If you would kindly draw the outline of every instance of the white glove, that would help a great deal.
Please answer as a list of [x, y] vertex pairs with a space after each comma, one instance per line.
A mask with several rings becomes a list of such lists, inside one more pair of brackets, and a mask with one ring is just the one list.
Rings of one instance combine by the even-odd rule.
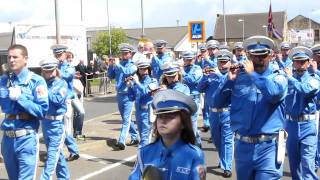
[[9, 90], [9, 98], [14, 101], [18, 100], [18, 99], [21, 95], [21, 88], [18, 86], [14, 87], [10, 87]]

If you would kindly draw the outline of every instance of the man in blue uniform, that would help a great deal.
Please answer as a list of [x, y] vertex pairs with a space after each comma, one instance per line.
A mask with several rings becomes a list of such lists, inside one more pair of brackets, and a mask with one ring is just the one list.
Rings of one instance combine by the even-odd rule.
[[278, 64], [280, 69], [288, 68], [292, 69], [293, 62], [292, 61], [289, 57], [290, 50], [291, 48], [291, 44], [287, 42], [283, 42], [281, 43], [280, 44], [281, 54], [281, 58], [279, 59], [277, 59]]
[[[216, 148], [218, 149], [220, 161], [219, 165], [224, 172], [223, 175], [225, 177], [231, 177], [232, 173], [233, 145], [233, 133], [231, 128], [230, 119], [230, 111], [229, 113], [230, 102], [226, 102], [223, 104], [217, 105], [211, 100], [210, 109], [210, 113], [209, 117], [210, 119], [211, 135]], [[215, 91], [218, 87], [226, 78], [231, 66], [231, 62], [233, 57], [232, 53], [226, 50], [221, 50], [217, 53], [217, 57], [219, 72], [213, 74], [210, 78], [211, 82], [210, 81], [209, 85], [211, 92], [212, 90], [210, 99], [215, 99]]]
[[39, 141], [37, 132], [39, 127], [39, 119], [43, 118], [49, 106], [48, 101], [48, 95], [46, 81], [40, 76], [35, 74], [27, 69], [28, 53], [26, 47], [16, 44], [9, 47], [8, 52], [8, 62], [10, 71], [1, 76], [0, 83], [0, 103], [2, 111], [6, 115], [1, 125], [1, 129], [4, 135], [2, 141], [1, 151], [3, 156], [5, 165], [9, 178], [13, 180], [19, 179], [28, 180], [35, 179], [38, 158], [39, 146]]
[[121, 58], [120, 63], [115, 63], [115, 61], [109, 61], [110, 65], [108, 69], [108, 77], [111, 79], [115, 79], [116, 81], [117, 100], [118, 106], [122, 120], [122, 126], [119, 139], [116, 145], [120, 150], [124, 150], [125, 146], [126, 138], [129, 131], [131, 137], [131, 141], [126, 145], [135, 145], [139, 143], [138, 139], [138, 134], [134, 125], [134, 122], [131, 121], [131, 115], [133, 106], [133, 102], [129, 100], [128, 93], [128, 89], [126, 85], [126, 78], [130, 77], [136, 73], [137, 67], [133, 63], [131, 59], [132, 55], [133, 47], [128, 44], [120, 44], [119, 47], [121, 54]]
[[210, 59], [209, 58], [207, 50], [206, 44], [201, 44], [200, 43], [199, 48], [200, 53], [195, 60], [195, 64], [199, 65], [202, 69], [203, 69], [208, 62], [206, 62]]
[[160, 79], [160, 78], [163, 73], [162, 69], [161, 71], [161, 66], [166, 62], [168, 55], [166, 53], [166, 48], [167, 42], [163, 40], [158, 40], [154, 42], [156, 49], [157, 56], [153, 56], [151, 63], [152, 71], [153, 74], [152, 74], [154, 78], [156, 78], [159, 83]]
[[67, 82], [68, 87], [66, 96], [67, 96], [66, 102], [67, 106], [67, 111], [64, 116], [64, 121], [66, 134], [65, 143], [70, 153], [69, 157], [66, 159], [69, 161], [77, 160], [80, 156], [79, 155], [79, 150], [77, 145], [73, 137], [72, 128], [72, 101], [75, 97], [75, 95], [73, 89], [73, 81], [75, 74], [75, 69], [72, 65], [67, 62], [66, 58], [66, 54], [67, 46], [60, 44], [56, 44], [52, 46], [51, 47], [51, 48], [55, 57], [59, 62], [58, 69], [59, 69], [61, 74], [61, 78]]
[[197, 87], [203, 75], [202, 70], [200, 66], [194, 64], [194, 53], [190, 51], [188, 51], [183, 53], [184, 68], [182, 72], [182, 78], [184, 83], [189, 87], [190, 91], [190, 93], [197, 106], [197, 110], [195, 114], [192, 115], [192, 124], [196, 139], [196, 143], [200, 148], [201, 146], [201, 139], [200, 134], [198, 128], [198, 110], [200, 106], [200, 93]]
[[308, 48], [301, 46], [299, 46], [292, 49], [288, 57], [293, 60], [294, 74], [291, 69], [287, 68], [284, 69], [288, 77], [288, 94], [285, 100], [286, 124], [286, 131], [288, 132], [287, 149], [290, 167], [290, 171], [293, 179], [318, 179], [315, 170], [315, 158], [317, 146], [317, 132], [316, 124], [317, 118], [316, 114], [317, 110], [316, 105], [316, 97], [320, 87], [319, 77], [316, 76], [308, 72], [309, 62], [312, 57], [312, 51]]
[[247, 60], [247, 58], [245, 54], [244, 48], [243, 47], [243, 43], [241, 42], [236, 42], [234, 45], [234, 56], [232, 60], [232, 63], [240, 63], [246, 60]]
[[215, 67], [217, 67], [217, 60], [215, 56], [215, 55], [219, 50], [220, 43], [218, 41], [214, 40], [209, 40], [206, 45], [207, 51], [208, 51], [209, 59], [207, 62], [212, 66]]
[[[311, 49], [313, 53], [313, 61], [310, 61], [313, 72], [314, 73], [318, 75], [320, 78], [320, 69], [319, 71], [320, 65], [320, 44], [315, 44]], [[320, 135], [319, 131], [320, 127], [319, 119], [315, 122], [318, 123], [318, 139], [316, 159], [316, 170], [317, 172], [320, 167]], [[319, 112], [320, 106], [320, 93], [318, 93], [317, 98], [317, 108]]]
[[252, 36], [244, 41], [244, 47], [248, 53], [248, 60], [243, 62], [243, 68], [238, 68], [230, 70], [228, 77], [221, 84], [217, 90], [214, 102], [217, 106], [223, 106], [226, 102], [231, 101], [230, 117], [231, 121], [231, 127], [235, 134], [235, 158], [237, 177], [239, 179], [281, 179], [283, 169], [282, 162], [277, 163], [277, 154], [277, 139], [279, 131], [284, 128], [284, 99], [287, 93], [287, 80], [284, 74], [278, 71], [273, 71], [269, 67], [268, 63], [271, 58], [270, 54], [271, 50], [274, 46], [274, 42], [271, 39], [264, 36]]

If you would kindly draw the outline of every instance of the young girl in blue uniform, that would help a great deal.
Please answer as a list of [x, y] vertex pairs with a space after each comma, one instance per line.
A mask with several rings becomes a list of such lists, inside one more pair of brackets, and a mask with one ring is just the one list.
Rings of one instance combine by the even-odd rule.
[[152, 110], [151, 106], [152, 100], [152, 91], [156, 90], [158, 86], [157, 80], [151, 77], [151, 71], [150, 62], [146, 58], [142, 58], [135, 63], [138, 69], [137, 75], [129, 77], [127, 81], [128, 91], [128, 96], [130, 101], [135, 101], [135, 115], [139, 133], [140, 139], [139, 147], [142, 147], [150, 143], [150, 135], [153, 121], [151, 116]]
[[175, 90], [168, 89], [166, 90], [161, 90], [155, 94], [153, 101], [153, 105], [155, 109], [156, 118], [154, 131], [155, 135], [155, 141], [139, 149], [137, 157], [137, 161], [133, 171], [129, 177], [129, 180], [140, 179], [151, 174], [150, 169], [156, 169], [157, 175], [152, 176], [152, 179], [180, 180], [189, 179], [197, 180], [198, 179], [205, 179], [206, 174], [206, 170], [204, 158], [204, 153], [195, 145], [195, 136], [192, 128], [191, 117], [196, 111], [197, 107], [191, 96], [184, 95], [185, 94]]
[[68, 87], [66, 82], [60, 78], [60, 73], [58, 69], [58, 61], [54, 59], [50, 60], [44, 60], [41, 64], [42, 74], [46, 81], [48, 88], [49, 105], [49, 109], [47, 113], [42, 121], [42, 128], [44, 140], [47, 148], [47, 159], [43, 170], [40, 179], [52, 179], [52, 175], [56, 172], [57, 178], [60, 179], [70, 179], [70, 175], [66, 161], [62, 150], [65, 139], [64, 123], [63, 121], [64, 115], [67, 111], [66, 100], [67, 89]]

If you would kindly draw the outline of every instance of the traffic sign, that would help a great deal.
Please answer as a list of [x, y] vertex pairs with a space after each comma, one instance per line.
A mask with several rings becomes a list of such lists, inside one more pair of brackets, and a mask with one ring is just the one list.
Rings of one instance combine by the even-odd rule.
[[192, 42], [204, 42], [205, 40], [205, 22], [203, 21], [189, 21], [188, 26], [189, 41]]

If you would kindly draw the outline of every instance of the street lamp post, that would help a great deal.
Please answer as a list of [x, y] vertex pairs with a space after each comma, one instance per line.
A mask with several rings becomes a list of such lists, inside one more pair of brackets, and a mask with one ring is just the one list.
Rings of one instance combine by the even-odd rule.
[[242, 23], [242, 38], [244, 42], [244, 20], [242, 19], [240, 19], [237, 21]]
[[265, 33], [267, 37], [268, 35], [268, 26], [266, 25], [261, 26], [265, 29]]

